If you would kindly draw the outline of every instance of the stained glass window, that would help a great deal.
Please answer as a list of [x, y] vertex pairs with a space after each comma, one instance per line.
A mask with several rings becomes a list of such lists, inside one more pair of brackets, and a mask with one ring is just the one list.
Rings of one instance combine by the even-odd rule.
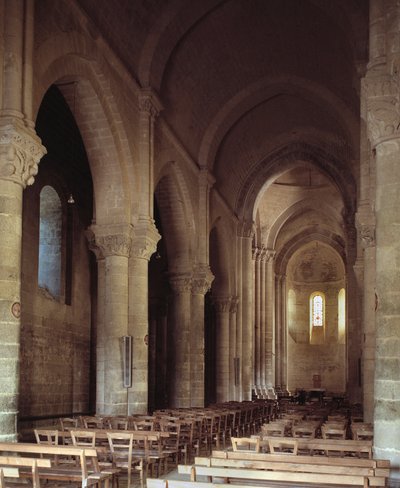
[[315, 295], [312, 300], [312, 325], [315, 326], [323, 326], [323, 297], [320, 295]]

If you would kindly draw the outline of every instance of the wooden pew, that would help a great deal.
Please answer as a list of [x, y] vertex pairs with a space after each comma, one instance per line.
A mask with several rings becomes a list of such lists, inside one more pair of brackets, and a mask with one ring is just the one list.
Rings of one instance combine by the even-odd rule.
[[386, 487], [386, 478], [366, 474], [358, 474], [352, 471], [350, 467], [341, 472], [337, 468], [336, 473], [326, 473], [319, 470], [314, 470], [312, 465], [306, 465], [309, 471], [304, 471], [301, 465], [301, 473], [295, 470], [291, 471], [284, 468], [282, 469], [266, 470], [246, 468], [215, 467], [187, 465], [178, 465], [178, 474], [185, 474], [190, 476], [190, 481], [197, 481], [197, 476], [206, 476], [209, 481], [217, 478], [227, 483], [232, 482], [246, 484], [247, 482], [264, 483], [278, 482], [289, 483], [305, 483], [319, 486], [323, 485], [347, 486], [356, 486], [365, 488], [370, 486], [379, 487]]
[[[327, 439], [305, 438], [296, 438], [298, 446], [298, 451], [303, 452], [308, 452], [312, 454], [316, 452], [321, 452], [329, 456], [332, 453], [350, 453], [359, 456], [363, 454], [369, 458], [372, 458], [372, 440]], [[260, 442], [261, 448], [268, 450], [269, 448], [269, 439], [276, 440], [276, 437], [271, 436], [260, 436]], [[285, 441], [293, 441], [293, 437], [281, 437], [280, 440]]]
[[3, 473], [3, 487], [4, 485], [4, 477], [8, 477], [19, 478], [24, 468], [28, 468], [30, 472], [32, 483], [33, 488], [40, 488], [40, 485], [38, 473], [38, 468], [49, 468], [51, 465], [51, 461], [47, 459], [28, 458], [12, 456], [0, 456], [0, 468]]
[[385, 486], [386, 480], [389, 476], [390, 472], [390, 462], [386, 460], [375, 460], [355, 458], [330, 458], [310, 456], [297, 456], [282, 454], [278, 455], [274, 454], [255, 453], [245, 452], [222, 452], [220, 457], [195, 457], [195, 466], [217, 467], [266, 470], [316, 473], [364, 476], [370, 478], [377, 478], [373, 481], [369, 480], [369, 486]]
[[70, 465], [52, 465], [49, 467], [38, 467], [37, 471], [39, 479], [63, 481], [79, 482], [83, 488], [104, 482], [106, 488], [108, 488], [112, 473], [105, 471], [100, 471], [98, 466], [97, 453], [96, 449], [87, 448], [83, 449], [70, 446], [58, 446], [28, 443], [14, 443], [0, 442], [0, 453], [16, 453], [23, 457], [28, 457], [35, 455], [57, 457], [72, 457], [79, 460], [79, 466]]

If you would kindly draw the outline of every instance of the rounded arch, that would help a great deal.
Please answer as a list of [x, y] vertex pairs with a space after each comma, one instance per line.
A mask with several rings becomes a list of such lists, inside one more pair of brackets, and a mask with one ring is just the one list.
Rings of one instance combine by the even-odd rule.
[[269, 230], [266, 240], [266, 247], [269, 249], [274, 249], [279, 232], [287, 220], [308, 210], [313, 210], [318, 209], [318, 213], [325, 215], [332, 215], [336, 222], [340, 223], [342, 220], [342, 216], [331, 206], [316, 198], [310, 198], [308, 199], [299, 201], [284, 210], [276, 219]]
[[184, 178], [181, 172], [175, 162], [169, 162], [163, 167], [158, 176], [159, 178], [156, 185], [155, 194], [160, 214], [164, 234], [162, 237], [165, 241], [168, 260], [168, 268], [170, 273], [183, 272], [190, 272], [193, 264], [193, 238], [195, 234], [195, 229], [193, 212], [190, 198]]
[[347, 260], [345, 250], [345, 243], [342, 237], [329, 231], [326, 229], [322, 229], [317, 225], [313, 225], [303, 230], [286, 243], [276, 254], [275, 265], [275, 272], [279, 275], [285, 275], [288, 262], [295, 252], [306, 244], [313, 241], [319, 241], [331, 247], [340, 257], [345, 265]]
[[245, 114], [258, 105], [267, 101], [279, 95], [286, 94], [295, 95], [307, 100], [312, 100], [327, 108], [342, 127], [349, 140], [352, 151], [357, 147], [359, 136], [357, 132], [357, 116], [336, 96], [327, 89], [308, 79], [307, 80], [297, 76], [268, 77], [258, 80], [238, 93], [222, 106], [209, 125], [200, 144], [199, 159], [202, 165], [212, 168], [214, 164], [219, 146], [231, 127]]
[[34, 113], [36, 113], [47, 88], [53, 84], [57, 85], [67, 102], [79, 128], [87, 153], [93, 180], [97, 224], [119, 221], [131, 221], [134, 207], [138, 203], [136, 197], [139, 179], [129, 145], [120, 111], [106, 75], [95, 57], [96, 51], [85, 38], [75, 33], [73, 35], [61, 34], [48, 40], [37, 50], [35, 63], [38, 68], [36, 75]]
[[232, 295], [232, 279], [231, 275], [232, 267], [232, 262], [231, 249], [225, 236], [228, 235], [228, 231], [222, 219], [218, 217], [211, 227], [210, 234], [210, 241], [209, 245], [210, 251], [210, 264], [211, 270], [215, 277], [212, 286], [212, 292], [217, 296], [223, 296], [227, 297]]
[[290, 169], [294, 168], [300, 164], [310, 165], [318, 169], [329, 177], [338, 189], [342, 197], [347, 214], [353, 215], [355, 211], [355, 203], [356, 187], [354, 179], [347, 164], [318, 147], [303, 143], [295, 142], [279, 148], [272, 152], [263, 160], [258, 163], [248, 175], [237, 199], [235, 207], [236, 214], [241, 218], [252, 220], [255, 211], [257, 207], [257, 201], [265, 187], [269, 185], [275, 179]]

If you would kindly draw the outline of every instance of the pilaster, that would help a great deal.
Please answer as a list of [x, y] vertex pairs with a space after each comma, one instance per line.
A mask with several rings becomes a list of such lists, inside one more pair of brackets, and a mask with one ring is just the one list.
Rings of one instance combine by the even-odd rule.
[[229, 353], [230, 349], [229, 332], [229, 317], [231, 306], [231, 297], [220, 297], [213, 297], [213, 301], [216, 312], [216, 397], [217, 403], [225, 402], [229, 400]]

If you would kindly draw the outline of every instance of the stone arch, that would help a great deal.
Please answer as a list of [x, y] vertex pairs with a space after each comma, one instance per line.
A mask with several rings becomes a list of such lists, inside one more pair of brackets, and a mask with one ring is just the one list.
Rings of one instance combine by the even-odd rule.
[[252, 220], [254, 212], [257, 207], [257, 201], [265, 187], [272, 183], [272, 181], [290, 169], [294, 168], [300, 164], [310, 165], [316, 168], [329, 177], [338, 189], [342, 197], [347, 215], [353, 215], [355, 211], [355, 203], [356, 187], [354, 179], [347, 164], [320, 148], [304, 143], [295, 142], [276, 149], [270, 153], [267, 157], [256, 165], [248, 175], [244, 184], [243, 184], [235, 205], [236, 214], [241, 218]]
[[275, 273], [278, 275], [285, 275], [288, 262], [293, 254], [299, 249], [309, 242], [314, 241], [319, 241], [329, 246], [337, 252], [343, 261], [345, 268], [347, 259], [345, 249], [345, 243], [342, 237], [329, 231], [326, 229], [322, 229], [317, 225], [313, 225], [303, 230], [286, 243], [277, 253], [275, 260]]
[[162, 223], [164, 235], [162, 237], [165, 241], [168, 260], [168, 269], [170, 273], [190, 272], [193, 264], [193, 240], [195, 233], [194, 217], [189, 193], [183, 175], [175, 162], [170, 162], [165, 165], [160, 173], [155, 192]]
[[118, 221], [130, 221], [135, 204], [135, 196], [139, 180], [133, 160], [120, 111], [106, 75], [95, 59], [95, 52], [84, 38], [78, 35], [73, 36], [64, 34], [52, 38], [39, 48], [37, 55], [37, 72], [34, 113], [37, 112], [40, 102], [49, 86], [56, 84], [64, 96], [74, 116], [84, 142], [93, 179], [96, 223], [101, 224]]
[[318, 213], [325, 215], [333, 215], [336, 222], [340, 223], [343, 217], [332, 207], [323, 202], [319, 199], [310, 198], [310, 199], [300, 201], [287, 208], [279, 215], [270, 228], [266, 241], [266, 247], [269, 249], [275, 249], [275, 245], [279, 232], [287, 220], [305, 211], [318, 209]]
[[357, 146], [358, 139], [356, 114], [351, 111], [349, 107], [325, 88], [310, 80], [291, 75], [283, 77], [269, 78], [258, 80], [238, 93], [221, 108], [209, 125], [201, 142], [199, 152], [199, 160], [202, 165], [212, 168], [220, 145], [225, 136], [233, 125], [245, 114], [258, 105], [278, 95], [285, 94], [296, 95], [306, 100], [313, 100], [324, 106], [339, 122], [347, 136], [353, 152]]
[[214, 294], [221, 297], [229, 297], [232, 293], [232, 280], [231, 273], [233, 266], [233, 257], [231, 254], [231, 250], [226, 239], [224, 239], [224, 236], [228, 235], [228, 230], [222, 219], [218, 217], [211, 227], [210, 234], [210, 264], [211, 270], [215, 277], [212, 286], [213, 295]]

